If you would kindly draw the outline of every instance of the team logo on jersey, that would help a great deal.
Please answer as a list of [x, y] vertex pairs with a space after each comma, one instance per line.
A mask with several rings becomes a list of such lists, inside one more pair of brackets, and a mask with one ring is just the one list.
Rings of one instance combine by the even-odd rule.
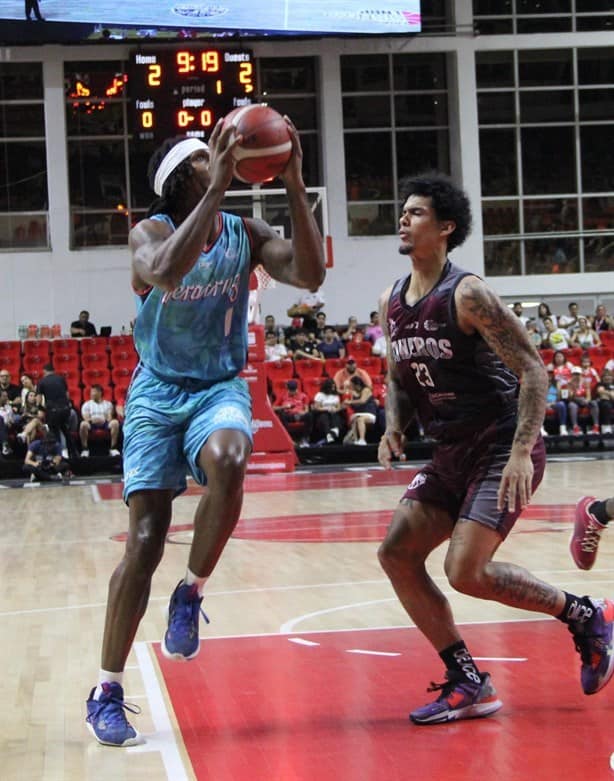
[[247, 428], [250, 428], [250, 422], [246, 415], [241, 410], [231, 405], [222, 407], [216, 411], [212, 418], [211, 423], [214, 424], [228, 424], [230, 423], [239, 424]]
[[397, 324], [396, 323], [393, 319], [389, 318], [388, 321], [388, 329], [390, 337], [390, 338], [394, 338], [396, 335], [398, 328]]
[[433, 332], [438, 330], [444, 327], [448, 324], [446, 323], [439, 323], [433, 320], [428, 319], [423, 322], [423, 328], [427, 331]]
[[413, 479], [409, 485], [407, 490], [414, 490], [425, 484], [427, 477], [422, 473], [418, 473]]

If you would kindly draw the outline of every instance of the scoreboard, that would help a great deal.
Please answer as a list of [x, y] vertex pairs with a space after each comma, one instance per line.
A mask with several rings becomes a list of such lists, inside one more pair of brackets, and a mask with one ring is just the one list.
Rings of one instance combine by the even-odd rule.
[[183, 47], [131, 52], [128, 73], [128, 85], [131, 107], [132, 132], [135, 139], [160, 141], [181, 134], [204, 139], [209, 136], [217, 121], [233, 109], [254, 102], [254, 66], [252, 52], [244, 49], [223, 49], [208, 47]]

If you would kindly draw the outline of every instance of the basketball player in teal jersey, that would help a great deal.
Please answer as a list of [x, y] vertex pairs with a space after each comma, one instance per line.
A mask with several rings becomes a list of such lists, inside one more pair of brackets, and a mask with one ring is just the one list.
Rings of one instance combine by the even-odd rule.
[[292, 241], [284, 240], [262, 220], [242, 218], [220, 211], [220, 205], [234, 173], [233, 148], [241, 139], [218, 123], [207, 146], [193, 137], [167, 141], [150, 159], [150, 182], [159, 199], [150, 208], [149, 216], [131, 230], [132, 280], [138, 311], [133, 335], [140, 359], [127, 398], [124, 431], [124, 498], [129, 508], [129, 531], [124, 556], [110, 579], [99, 679], [87, 702], [87, 725], [101, 744], [126, 747], [143, 741], [124, 716], [126, 709], [139, 712], [123, 700], [122, 674], [138, 626], [147, 606], [152, 576], [161, 558], [171, 519], [173, 498], [185, 490], [187, 468], [198, 483], [207, 486], [194, 517], [194, 533], [185, 575], [170, 598], [168, 626], [162, 642], [162, 652], [171, 659], [192, 660], [199, 651], [199, 617], [203, 590], [240, 516], [246, 465], [252, 446], [250, 396], [245, 381], [239, 377], [247, 356], [249, 274], [258, 263], [277, 281], [316, 291], [325, 277], [322, 239], [307, 200], [301, 171], [302, 153], [296, 130], [288, 120], [294, 151], [281, 177], [286, 188], [292, 227]]
[[597, 694], [614, 674], [614, 602], [571, 594], [538, 579], [525, 569], [493, 558], [542, 479], [546, 454], [540, 430], [544, 415], [548, 373], [521, 323], [481, 279], [455, 265], [447, 257], [449, 251], [462, 244], [470, 229], [471, 215], [468, 197], [445, 177], [432, 174], [403, 181], [406, 198], [400, 219], [399, 254], [411, 259], [411, 269], [382, 295], [380, 320], [386, 328], [389, 372], [386, 405], [386, 430], [379, 447], [379, 462], [389, 468], [392, 456], [403, 457], [404, 430], [415, 413], [435, 444], [432, 462], [415, 476], [399, 502], [378, 556], [407, 614], [434, 647], [445, 667], [445, 681], [429, 689], [439, 693], [434, 700], [409, 714], [414, 723], [424, 725], [489, 715], [502, 707], [488, 674], [479, 670], [454, 621], [448, 600], [429, 575], [424, 564], [431, 551], [449, 539], [444, 568], [450, 584], [461, 593], [558, 618], [568, 626], [581, 657], [581, 684], [585, 694]]

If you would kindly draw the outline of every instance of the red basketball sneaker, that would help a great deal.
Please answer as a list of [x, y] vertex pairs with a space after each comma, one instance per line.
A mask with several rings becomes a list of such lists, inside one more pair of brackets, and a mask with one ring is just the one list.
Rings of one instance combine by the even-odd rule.
[[606, 527], [602, 524], [590, 513], [589, 508], [595, 501], [595, 497], [587, 496], [581, 498], [576, 505], [574, 527], [570, 543], [570, 551], [573, 559], [578, 568], [585, 570], [591, 569], [595, 562], [601, 534]]

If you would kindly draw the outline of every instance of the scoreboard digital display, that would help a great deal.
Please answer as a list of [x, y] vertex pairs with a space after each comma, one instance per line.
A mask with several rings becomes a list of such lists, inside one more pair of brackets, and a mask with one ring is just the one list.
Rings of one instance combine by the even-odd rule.
[[221, 49], [209, 47], [185, 47], [169, 49], [131, 52], [128, 75], [128, 86], [131, 104], [132, 131], [135, 138], [160, 142], [169, 137], [181, 134], [204, 139], [209, 135], [218, 120], [235, 108], [253, 103], [255, 80], [252, 52], [242, 49]]

